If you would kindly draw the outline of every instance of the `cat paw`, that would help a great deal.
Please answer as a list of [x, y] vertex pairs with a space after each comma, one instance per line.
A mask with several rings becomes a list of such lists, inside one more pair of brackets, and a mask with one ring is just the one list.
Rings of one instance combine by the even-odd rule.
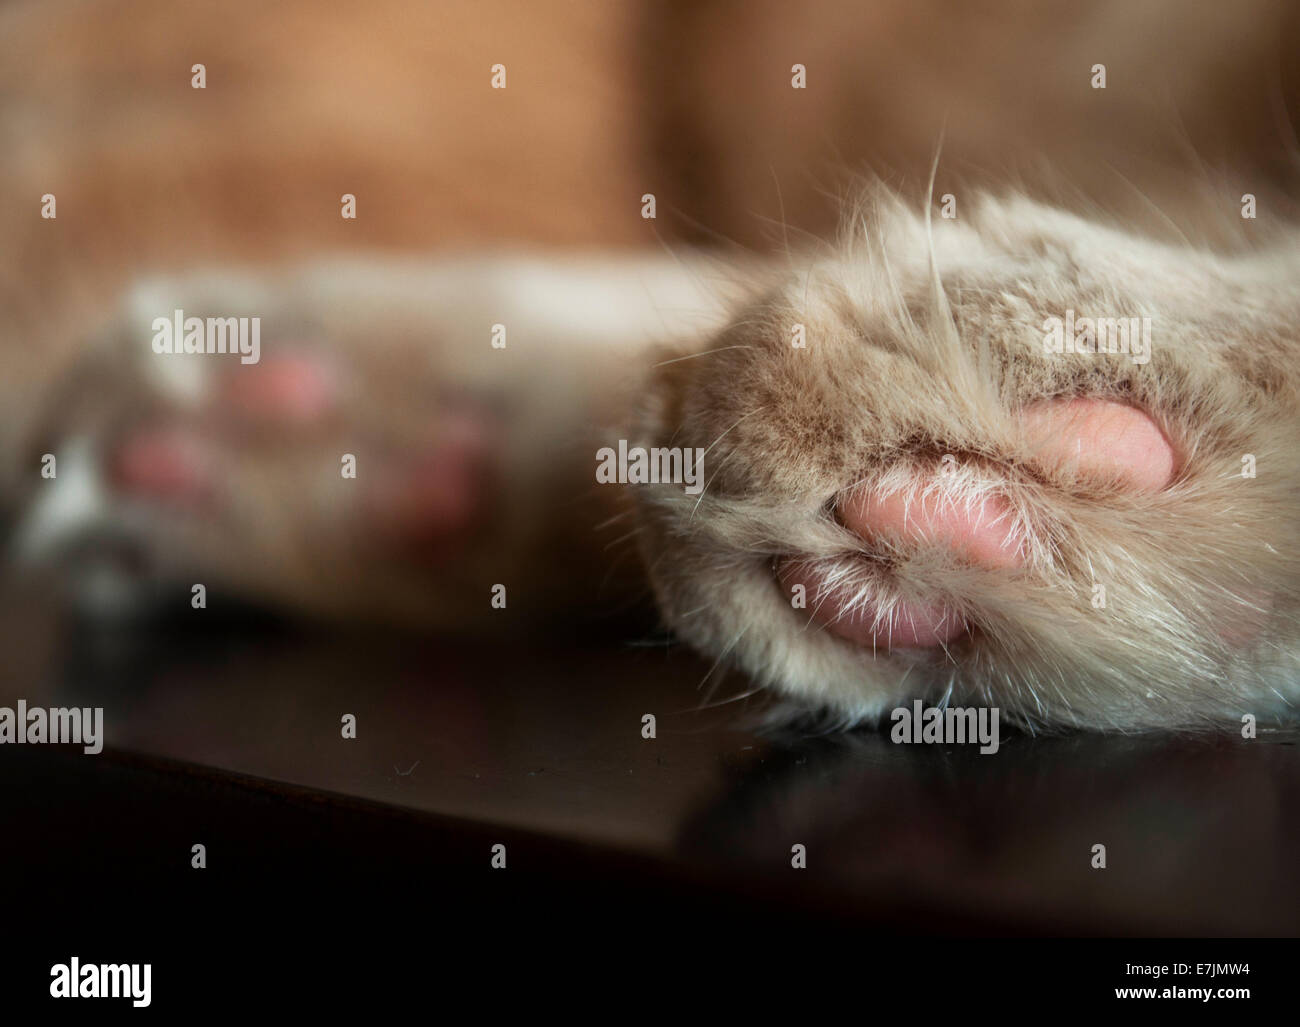
[[[772, 273], [720, 334], [657, 367], [635, 425], [638, 447], [690, 446], [704, 453], [702, 495], [663, 485], [636, 486], [641, 543], [664, 620], [679, 638], [784, 697], [850, 722], [875, 722], [909, 700], [993, 705], [1027, 725], [1135, 729], [1238, 724], [1243, 714], [1271, 715], [1300, 707], [1300, 458], [1292, 442], [1300, 431], [1292, 324], [1300, 309], [1292, 272], [1254, 258], [1214, 260], [1020, 201], [988, 201], [961, 223], [929, 223], [886, 197], [832, 251]], [[1048, 329], [1086, 316], [1153, 325], [1141, 348], [1081, 346], [1065, 352]], [[1245, 318], [1231, 297], [1261, 297]]]
[[[87, 535], [127, 540], [143, 555], [129, 563], [175, 579], [217, 582], [240, 596], [313, 613], [455, 628], [500, 624], [493, 598], [502, 582], [529, 599], [509, 607], [516, 622], [546, 623], [588, 606], [606, 568], [597, 526], [621, 511], [610, 490], [597, 490], [589, 467], [597, 428], [617, 420], [629, 353], [664, 322], [663, 305], [682, 300], [684, 273], [613, 258], [587, 264], [504, 258], [416, 265], [406, 262], [313, 263], [275, 269], [196, 273], [138, 283], [127, 292], [120, 314], [51, 401], [28, 449], [61, 454], [59, 480], [32, 488], [33, 552], [61, 545], [85, 557]], [[240, 349], [176, 350], [175, 337], [190, 341], [189, 318], [240, 322]]]
[[[951, 457], [919, 470], [908, 484], [884, 491], [856, 488], [839, 495], [834, 506], [837, 520], [875, 550], [880, 561], [928, 550], [969, 567], [1009, 573], [1022, 568], [1036, 547], [1029, 544], [1028, 527], [1000, 487], [999, 467], [982, 461], [975, 477], [958, 475]], [[1088, 480], [1096, 485], [1134, 492], [1159, 491], [1172, 482], [1177, 464], [1173, 447], [1155, 420], [1133, 407], [1106, 399], [1058, 398], [1027, 405], [1017, 419], [1033, 461], [1029, 466], [1062, 481]], [[889, 584], [887, 570], [878, 573], [876, 587], [838, 584], [836, 578], [846, 576], [792, 556], [777, 561], [777, 578], [786, 595], [801, 587], [810, 599], [811, 620], [850, 642], [881, 649], [943, 647], [970, 633], [971, 625], [959, 611], [940, 602], [902, 595]]]

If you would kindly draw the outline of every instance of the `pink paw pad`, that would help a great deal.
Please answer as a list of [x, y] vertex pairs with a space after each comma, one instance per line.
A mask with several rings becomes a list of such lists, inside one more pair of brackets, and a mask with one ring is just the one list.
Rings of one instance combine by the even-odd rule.
[[[1032, 404], [1018, 419], [1031, 452], [1031, 463], [1047, 473], [1119, 486], [1134, 492], [1153, 492], [1167, 487], [1175, 476], [1177, 461], [1172, 445], [1157, 424], [1143, 412], [1112, 400], [1058, 399]], [[869, 542], [893, 549], [940, 549], [961, 563], [998, 572], [1016, 571], [1025, 560], [1009, 502], [994, 492], [969, 501], [946, 491], [938, 464], [933, 482], [917, 482], [922, 487], [882, 495], [852, 491], [840, 497], [835, 510], [842, 524]], [[791, 558], [779, 562], [776, 575], [788, 596], [797, 583], [805, 587], [811, 620], [848, 641], [877, 649], [939, 648], [969, 632], [969, 626], [959, 613], [940, 602], [886, 592], [878, 595], [831, 583], [813, 563]]]
[[202, 438], [178, 425], [155, 425], [142, 428], [127, 436], [108, 460], [108, 476], [113, 486], [129, 496], [168, 503], [200, 507], [210, 498], [213, 486], [213, 454]]
[[301, 426], [315, 423], [325, 418], [336, 406], [339, 396], [337, 378], [328, 362], [311, 354], [289, 354], [265, 357], [257, 364], [237, 367], [231, 370], [223, 381], [218, 397], [217, 409], [220, 414], [228, 414], [246, 422], [269, 426]]
[[486, 518], [498, 442], [498, 426], [492, 416], [467, 405], [451, 407], [437, 417], [435, 441], [421, 452], [389, 458], [380, 472], [378, 482], [367, 498], [366, 515], [384, 547], [437, 560], [454, 554], [457, 548]]
[[778, 579], [786, 596], [793, 595], [796, 586], [802, 585], [810, 619], [850, 642], [874, 649], [938, 647], [956, 639], [968, 631], [965, 621], [941, 604], [905, 600], [887, 604], [874, 592], [859, 594], [852, 587], [829, 585], [819, 570], [809, 562], [791, 559], [780, 562], [777, 572]]
[[1048, 470], [1103, 481], [1114, 481], [1133, 491], [1154, 492], [1167, 487], [1174, 477], [1176, 466], [1174, 449], [1162, 430], [1149, 416], [1133, 407], [1110, 400], [1082, 399], [1055, 399], [1032, 404], [1020, 413], [1020, 419], [1034, 461]]

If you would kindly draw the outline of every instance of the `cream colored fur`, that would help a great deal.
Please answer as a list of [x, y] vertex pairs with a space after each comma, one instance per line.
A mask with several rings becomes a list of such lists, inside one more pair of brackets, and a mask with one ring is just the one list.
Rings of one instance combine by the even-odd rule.
[[[723, 332], [659, 368], [657, 388], [640, 421], [637, 442], [707, 447], [707, 492], [695, 498], [672, 486], [640, 486], [641, 544], [666, 621], [683, 640], [799, 703], [822, 707], [844, 722], [873, 721], [910, 698], [996, 706], [1026, 725], [1136, 729], [1239, 724], [1241, 717], [1294, 709], [1297, 696], [1300, 465], [1295, 326], [1300, 315], [1300, 236], [1284, 236], [1260, 251], [1231, 255], [1157, 242], [1018, 199], [985, 199], [967, 220], [926, 222], [891, 197], [878, 193], [853, 220], [841, 245], [773, 272]], [[868, 544], [839, 525], [828, 511], [836, 495], [852, 487], [886, 492], [915, 479], [900, 472], [940, 453], [959, 458], [959, 501], [977, 502], [988, 489], [1008, 497], [1030, 562], [1016, 573], [968, 568], [932, 548], [888, 554], [899, 589], [949, 603], [977, 626], [974, 634], [935, 654], [873, 653], [810, 625], [773, 581], [772, 562], [785, 554], [817, 557], [844, 580], [861, 575]], [[1064, 395], [1116, 397], [1149, 413], [1184, 456], [1175, 482], [1150, 496], [1039, 472], [1012, 415], [1032, 400]], [[1093, 316], [1149, 316], [1153, 319], [1151, 361], [1142, 367], [1122, 355], [1045, 355], [1042, 322], [1069, 309]], [[1268, 622], [1253, 645], [1222, 642], [1216, 628], [1242, 612]], [[791, 345], [795, 323], [806, 325], [807, 347]], [[1246, 453], [1257, 459], [1257, 478], [1241, 477]], [[1095, 582], [1106, 587], [1106, 608], [1091, 605]]]

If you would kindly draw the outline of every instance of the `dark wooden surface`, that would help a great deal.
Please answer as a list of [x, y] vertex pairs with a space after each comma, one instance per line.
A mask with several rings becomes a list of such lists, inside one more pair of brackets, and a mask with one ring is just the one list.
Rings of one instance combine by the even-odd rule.
[[[1007, 737], [993, 757], [964, 747], [898, 746], [874, 731], [822, 738], [766, 735], [749, 730], [753, 703], [722, 701], [747, 689], [738, 678], [699, 688], [709, 668], [687, 654], [628, 632], [596, 647], [575, 636], [530, 637], [505, 627], [495, 639], [416, 637], [371, 629], [307, 628], [255, 612], [94, 624], [10, 592], [1, 619], [8, 662], [0, 704], [103, 706], [107, 746], [97, 757], [70, 747], [0, 746], [7, 864], [50, 876], [110, 872], [121, 879], [191, 881], [190, 845], [207, 845], [208, 875], [253, 889], [285, 879], [386, 880], [447, 888], [482, 879], [494, 843], [507, 844], [508, 869], [522, 879], [600, 882], [600, 889], [665, 888], [682, 902], [734, 900], [756, 910], [852, 920], [912, 933], [1283, 935], [1300, 934], [1300, 750], [1295, 733], [1265, 731], [1253, 742], [1236, 737]], [[1108, 869], [1090, 868], [1091, 847], [1106, 845]], [[807, 870], [789, 866], [794, 844], [807, 846]], [[341, 717], [357, 716], [357, 739], [341, 738]], [[657, 738], [642, 738], [642, 716], [657, 718]]]

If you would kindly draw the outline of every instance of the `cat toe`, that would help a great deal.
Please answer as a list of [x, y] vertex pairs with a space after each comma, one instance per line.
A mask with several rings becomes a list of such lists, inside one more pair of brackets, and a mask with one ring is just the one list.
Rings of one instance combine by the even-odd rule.
[[114, 489], [125, 496], [168, 504], [195, 507], [203, 506], [212, 498], [215, 482], [215, 456], [212, 445], [200, 434], [181, 425], [161, 422], [141, 426], [126, 434], [112, 449], [107, 462], [108, 480]]
[[317, 354], [289, 352], [266, 357], [257, 364], [229, 368], [221, 381], [214, 406], [217, 416], [264, 428], [286, 428], [303, 427], [321, 422], [337, 407], [340, 396], [339, 375], [328, 360]]
[[777, 578], [785, 594], [790, 595], [800, 588], [805, 597], [810, 620], [846, 641], [876, 650], [941, 648], [966, 634], [970, 627], [961, 616], [944, 604], [897, 597], [884, 576], [856, 575], [847, 580], [837, 581], [833, 573], [812, 561], [789, 559], [778, 563]]
[[492, 416], [467, 404], [456, 404], [441, 412], [436, 419], [434, 439], [427, 449], [417, 453], [392, 453], [381, 458], [375, 485], [367, 491], [364, 503], [367, 528], [374, 533], [380, 547], [405, 556], [436, 561], [454, 556], [459, 547], [486, 521], [496, 472], [495, 462], [498, 449], [498, 426]]
[[1058, 398], [1032, 403], [1018, 417], [1029, 448], [1031, 462], [1068, 480], [1087, 479], [1114, 483], [1131, 491], [1156, 492], [1168, 487], [1175, 475], [1177, 461], [1174, 448], [1161, 428], [1147, 414], [1131, 406], [1111, 400], [1090, 398]]
[[[935, 459], [884, 477], [888, 485], [867, 483], [839, 495], [834, 507], [838, 522], [869, 545], [872, 556], [831, 563], [789, 557], [777, 563], [777, 578], [787, 595], [798, 585], [805, 589], [811, 621], [847, 641], [879, 650], [944, 647], [972, 631], [968, 620], [945, 598], [920, 592], [898, 580], [893, 566], [921, 554], [932, 561], [1000, 574], [1014, 574], [1027, 567], [1030, 541], [1025, 517], [1018, 515], [1009, 497], [1010, 466], [981, 459], [967, 459], [959, 472], [957, 463]], [[1112, 400], [1064, 398], [1033, 403], [1016, 420], [1027, 444], [1027, 464], [1065, 488], [1114, 487], [1133, 493], [1156, 492], [1170, 485], [1178, 463], [1172, 444], [1154, 420], [1138, 409]], [[1233, 635], [1243, 634], [1234, 619]]]

